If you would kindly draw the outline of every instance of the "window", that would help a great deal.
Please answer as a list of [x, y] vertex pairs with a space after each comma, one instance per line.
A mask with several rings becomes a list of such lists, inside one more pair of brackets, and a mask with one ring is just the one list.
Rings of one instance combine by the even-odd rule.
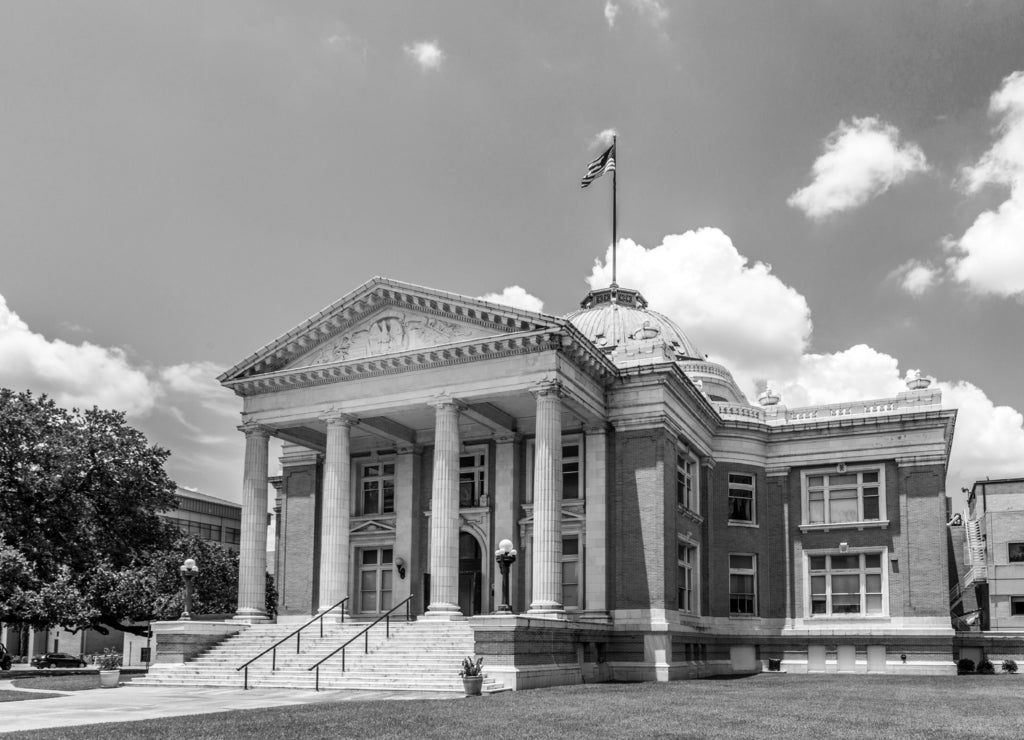
[[1013, 563], [1024, 562], [1024, 542], [1010, 542], [1008, 545], [1008, 562]]
[[579, 590], [579, 536], [572, 536], [562, 538], [562, 602], [564, 607], [571, 608], [576, 608], [580, 607]]
[[206, 541], [221, 542], [221, 526], [207, 523], [193, 521], [177, 518], [168, 518], [168, 521], [174, 524], [185, 534], [197, 536]]
[[729, 513], [728, 518], [730, 522], [755, 523], [755, 483], [753, 475], [729, 473], [729, 484], [728, 505]]
[[361, 514], [385, 514], [394, 512], [394, 463], [363, 463], [360, 468]]
[[459, 487], [460, 507], [476, 507], [482, 505], [483, 497], [486, 493], [486, 484], [487, 470], [486, 451], [471, 451], [460, 456]]
[[225, 529], [226, 534], [225, 541], [228, 544], [240, 544], [240, 530], [235, 528], [229, 528], [231, 527]]
[[697, 460], [687, 453], [678, 452], [676, 462], [677, 481], [676, 482], [677, 502], [680, 507], [696, 512], [698, 508], [698, 497], [699, 489], [697, 479]]
[[729, 592], [730, 605], [729, 610], [731, 615], [756, 615], [756, 556], [749, 554], [729, 554]]
[[808, 471], [804, 475], [805, 508], [804, 513], [805, 524], [820, 525], [882, 521], [882, 513], [885, 509], [883, 473], [880, 467], [868, 468], [843, 472]]
[[1010, 596], [1010, 612], [1011, 616], [1024, 616], [1024, 596]]
[[829, 616], [857, 614], [864, 615], [884, 615], [882, 553], [809, 555], [810, 596], [811, 615]]
[[681, 611], [688, 613], [695, 613], [695, 591], [694, 586], [695, 580], [696, 548], [684, 542], [678, 542], [677, 548], [678, 582], [677, 586], [678, 594], [678, 601], [677, 608]]
[[582, 498], [582, 492], [580, 478], [580, 447], [578, 443], [562, 445], [562, 499], [574, 500]]

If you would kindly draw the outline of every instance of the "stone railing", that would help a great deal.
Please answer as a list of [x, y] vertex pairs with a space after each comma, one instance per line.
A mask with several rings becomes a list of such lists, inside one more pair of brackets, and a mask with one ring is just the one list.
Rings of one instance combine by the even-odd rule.
[[760, 407], [748, 406], [725, 402], [713, 403], [720, 416], [726, 419], [739, 419], [761, 421], [771, 425], [807, 422], [828, 421], [848, 417], [860, 417], [886, 415], [921, 410], [926, 407], [941, 408], [941, 392], [937, 390], [902, 392], [896, 398], [878, 399], [792, 408], [781, 405]]

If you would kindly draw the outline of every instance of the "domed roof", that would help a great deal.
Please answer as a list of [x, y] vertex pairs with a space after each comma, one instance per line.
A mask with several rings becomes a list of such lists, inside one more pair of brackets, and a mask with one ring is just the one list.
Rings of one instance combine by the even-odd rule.
[[688, 359], [702, 360], [704, 356], [671, 319], [648, 308], [648, 304], [639, 291], [619, 287], [613, 284], [610, 288], [590, 291], [581, 304], [581, 308], [565, 317], [618, 365], [622, 366], [651, 361], [674, 361]]

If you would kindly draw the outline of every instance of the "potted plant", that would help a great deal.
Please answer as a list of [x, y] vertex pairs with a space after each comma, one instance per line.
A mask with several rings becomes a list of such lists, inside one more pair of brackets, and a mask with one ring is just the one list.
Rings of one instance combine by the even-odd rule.
[[121, 654], [108, 647], [104, 649], [104, 653], [99, 658], [98, 663], [99, 667], [100, 685], [101, 688], [117, 688], [119, 681], [119, 677], [122, 660]]
[[483, 658], [479, 657], [475, 659], [471, 656], [468, 656], [463, 659], [461, 669], [459, 673], [463, 680], [465, 692], [467, 696], [481, 696], [483, 677], [482, 670]]

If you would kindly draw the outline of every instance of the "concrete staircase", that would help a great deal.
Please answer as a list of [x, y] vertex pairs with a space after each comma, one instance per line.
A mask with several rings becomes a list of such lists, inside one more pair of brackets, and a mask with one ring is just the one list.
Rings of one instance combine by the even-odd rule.
[[[366, 642], [364, 635], [346, 649], [344, 673], [340, 652], [320, 666], [319, 686], [321, 690], [355, 689], [363, 690], [463, 692], [463, 684], [458, 672], [463, 657], [474, 654], [473, 632], [466, 621], [421, 620], [414, 622], [391, 622], [391, 639], [386, 639], [384, 623], [378, 624], [369, 631], [369, 653], [364, 653]], [[254, 625], [185, 664], [154, 664], [146, 676], [133, 680], [133, 685], [243, 687], [244, 676], [237, 668], [295, 629], [295, 625]], [[277, 648], [276, 670], [271, 670], [272, 660], [269, 653], [249, 665], [248, 684], [250, 688], [315, 689], [317, 672], [307, 669], [367, 627], [366, 623], [346, 622], [325, 627], [322, 639], [315, 624], [302, 632], [301, 650], [297, 655], [294, 637]], [[484, 692], [491, 693], [505, 689], [499, 682], [484, 677]]]

